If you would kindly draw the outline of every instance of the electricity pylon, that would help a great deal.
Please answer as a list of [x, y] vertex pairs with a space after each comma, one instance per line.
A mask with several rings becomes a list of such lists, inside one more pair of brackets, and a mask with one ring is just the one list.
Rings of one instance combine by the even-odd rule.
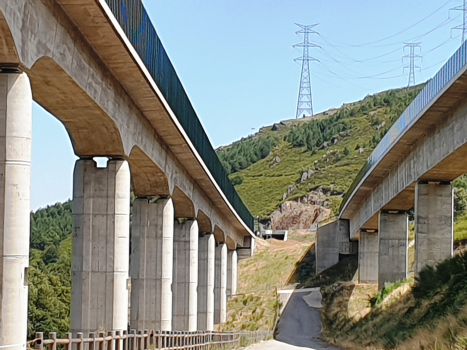
[[296, 119], [301, 116], [305, 117], [306, 115], [313, 116], [313, 114], [311, 84], [311, 80], [309, 64], [310, 61], [319, 61], [316, 59], [309, 56], [309, 47], [321, 47], [309, 42], [309, 34], [317, 34], [319, 33], [311, 29], [319, 24], [307, 25], [295, 24], [302, 29], [296, 32], [296, 34], [303, 34], [304, 38], [303, 42], [292, 46], [295, 47], [303, 47], [303, 53], [301, 57], [294, 59], [295, 62], [302, 61], [302, 65], [300, 83], [296, 115]]
[[423, 57], [420, 55], [415, 54], [415, 49], [418, 48], [421, 52], [421, 47], [420, 42], [416, 42], [418, 43], [405, 43], [404, 47], [403, 48], [405, 53], [405, 48], [409, 48], [410, 49], [410, 53], [402, 57], [402, 61], [404, 62], [404, 59], [409, 59], [409, 64], [403, 67], [404, 74], [406, 69], [409, 69], [408, 86], [415, 85], [415, 69], [419, 69], [421, 72], [421, 67], [415, 64], [415, 60], [417, 59], [421, 59]]
[[460, 5], [449, 9], [449, 11], [462, 11], [462, 24], [454, 27], [451, 30], [452, 33], [452, 30], [462, 30], [461, 43], [462, 44], [464, 43], [465, 39], [466, 29], [467, 31], [466, 22], [466, 0], [463, 0], [463, 5]]

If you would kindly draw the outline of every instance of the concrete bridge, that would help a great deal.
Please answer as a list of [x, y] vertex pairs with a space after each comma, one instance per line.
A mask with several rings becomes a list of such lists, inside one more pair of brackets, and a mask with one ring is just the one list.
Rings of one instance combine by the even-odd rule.
[[467, 47], [465, 42], [430, 81], [394, 124], [378, 145], [355, 180], [343, 201], [339, 220], [321, 227], [318, 231], [318, 272], [336, 263], [340, 255], [355, 252], [358, 244], [360, 282], [383, 283], [405, 278], [407, 274], [408, 211], [414, 208], [415, 222], [415, 273], [427, 265], [433, 265], [453, 255], [453, 190], [451, 182], [459, 176], [467, 172]]
[[[196, 331], [211, 329], [226, 319], [226, 296], [236, 293], [238, 259], [252, 255], [254, 246], [253, 218], [237, 194], [224, 171], [140, 0], [0, 0], [0, 181], [0, 254], [0, 348], [17, 349], [25, 348], [27, 319], [28, 289], [31, 134], [32, 100], [36, 101], [63, 123], [70, 136], [78, 160], [74, 172], [73, 211], [74, 218], [72, 278], [72, 332], [89, 332], [101, 329], [112, 330], [140, 329]], [[97, 156], [109, 158], [107, 166], [100, 169], [92, 159]], [[130, 190], [135, 194], [130, 221]]]

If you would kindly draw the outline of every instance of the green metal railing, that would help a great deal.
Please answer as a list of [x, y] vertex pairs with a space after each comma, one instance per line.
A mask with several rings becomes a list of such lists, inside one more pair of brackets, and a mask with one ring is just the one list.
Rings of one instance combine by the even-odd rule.
[[251, 214], [239, 196], [227, 175], [214, 150], [183, 87], [171, 62], [141, 1], [142, 0], [105, 0], [131, 43], [144, 63], [177, 118], [217, 183], [233, 207], [247, 226], [252, 230], [254, 229], [254, 220]]
[[397, 141], [423, 114], [426, 108], [430, 106], [438, 98], [441, 91], [460, 73], [466, 70], [467, 58], [467, 42], [464, 42], [461, 46], [430, 81], [406, 109], [385, 135], [370, 156], [365, 164], [359, 172], [346, 194], [340, 207], [340, 213], [344, 209], [347, 203], [356, 191], [362, 180], [368, 176]]

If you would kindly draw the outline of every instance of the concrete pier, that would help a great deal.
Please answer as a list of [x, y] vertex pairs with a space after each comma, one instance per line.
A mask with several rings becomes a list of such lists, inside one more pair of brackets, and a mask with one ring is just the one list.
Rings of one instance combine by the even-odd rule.
[[198, 272], [198, 330], [203, 330], [212, 331], [214, 328], [214, 290], [215, 268], [215, 238], [213, 234], [203, 234], [205, 235], [199, 238], [199, 249]]
[[109, 160], [106, 168], [97, 168], [94, 160], [78, 160], [75, 165], [74, 176], [73, 203], [73, 247], [71, 325], [73, 333], [80, 332], [91, 332], [104, 328], [108, 330], [122, 330], [128, 328], [128, 289], [129, 267], [129, 225], [130, 203], [130, 170], [127, 162], [119, 160]]
[[164, 326], [171, 329], [172, 321], [172, 293], [171, 289], [172, 277], [172, 267], [173, 261], [172, 252], [174, 224], [174, 207], [171, 199], [160, 199], [154, 203], [144, 198], [135, 200], [133, 208], [131, 256], [131, 268], [132, 290], [131, 298], [130, 327], [134, 329], [160, 329]]
[[339, 254], [356, 254], [358, 250], [357, 242], [349, 242], [349, 220], [337, 220], [317, 228], [315, 247], [316, 265], [316, 274], [319, 274], [323, 271], [339, 262]]
[[415, 266], [414, 270], [418, 274], [427, 264], [432, 266], [450, 257], [453, 255], [453, 190], [451, 183], [442, 183], [438, 182], [426, 183], [419, 182], [416, 186], [415, 193]]
[[174, 249], [173, 300], [173, 330], [188, 331], [197, 331], [197, 321], [198, 295], [197, 291], [198, 283], [198, 243], [199, 235], [198, 222], [195, 220], [187, 220], [185, 223], [181, 224], [176, 221], [174, 229]]
[[0, 348], [11, 350], [25, 349], [27, 336], [28, 285], [27, 274], [29, 263], [30, 211], [30, 174], [31, 152], [32, 110], [32, 96], [30, 83], [26, 74], [14, 73], [15, 74], [0, 73], [0, 138], [3, 151], [0, 154], [0, 165], [1, 175], [0, 190], [1, 194], [0, 199], [1, 210], [0, 219], [0, 252], [2, 259], [0, 266]]
[[378, 261], [379, 249], [378, 232], [369, 232], [362, 230], [360, 234], [359, 247], [358, 257], [359, 277], [359, 283], [378, 283]]
[[227, 281], [227, 245], [224, 243], [219, 243], [215, 250], [215, 272], [214, 295], [214, 324], [218, 324], [225, 323], [226, 319], [227, 305], [227, 297], [226, 293]]
[[379, 215], [379, 232], [378, 230], [379, 240], [378, 281], [379, 288], [384, 287], [384, 282], [394, 282], [403, 279], [407, 277], [407, 260], [408, 238], [408, 215], [404, 212], [398, 212], [381, 212]]
[[227, 292], [227, 297], [231, 297], [237, 293], [238, 275], [238, 258], [236, 249], [231, 251], [228, 251], [227, 270], [227, 287], [226, 294]]

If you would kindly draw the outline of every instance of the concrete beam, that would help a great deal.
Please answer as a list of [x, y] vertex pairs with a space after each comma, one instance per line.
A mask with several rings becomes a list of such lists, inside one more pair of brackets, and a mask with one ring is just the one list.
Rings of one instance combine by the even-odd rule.
[[174, 233], [174, 251], [173, 255], [174, 259], [173, 290], [173, 329], [183, 331], [197, 331], [197, 319], [198, 295], [197, 291], [198, 283], [198, 248], [199, 230], [197, 220], [188, 220], [182, 224], [175, 222]]
[[395, 282], [403, 279], [407, 277], [407, 273], [408, 225], [408, 217], [406, 213], [394, 211], [395, 212], [381, 212], [379, 215], [379, 241], [378, 280], [379, 288], [383, 287], [385, 282]]
[[226, 293], [227, 281], [227, 245], [224, 243], [219, 243], [215, 250], [215, 273], [214, 296], [214, 323], [217, 324], [226, 323], [227, 303], [227, 297]]
[[108, 330], [122, 330], [128, 328], [128, 288], [129, 266], [129, 225], [130, 203], [130, 171], [127, 161], [110, 160], [105, 168], [97, 168], [94, 160], [78, 160], [75, 165], [74, 176], [73, 205], [73, 244], [71, 326], [73, 332], [94, 332], [103, 327]]
[[362, 230], [360, 234], [359, 247], [359, 256], [358, 260], [359, 272], [359, 283], [378, 283], [378, 261], [379, 249], [378, 232], [367, 232]]
[[26, 74], [12, 74], [0, 73], [0, 137], [2, 152], [0, 152], [0, 171], [2, 175], [0, 185], [0, 253], [2, 259], [0, 263], [0, 347], [15, 350], [26, 349], [28, 311], [28, 288], [27, 271], [29, 264], [30, 219], [30, 178], [31, 156], [32, 106], [32, 96], [30, 83]]
[[213, 234], [206, 234], [203, 236], [199, 237], [199, 252], [198, 275], [198, 330], [214, 331], [214, 294], [215, 272], [215, 238]]
[[429, 182], [422, 183], [420, 182], [416, 184], [415, 195], [415, 266], [415, 271], [417, 274], [427, 265], [433, 266], [453, 255], [453, 189], [451, 183]]

